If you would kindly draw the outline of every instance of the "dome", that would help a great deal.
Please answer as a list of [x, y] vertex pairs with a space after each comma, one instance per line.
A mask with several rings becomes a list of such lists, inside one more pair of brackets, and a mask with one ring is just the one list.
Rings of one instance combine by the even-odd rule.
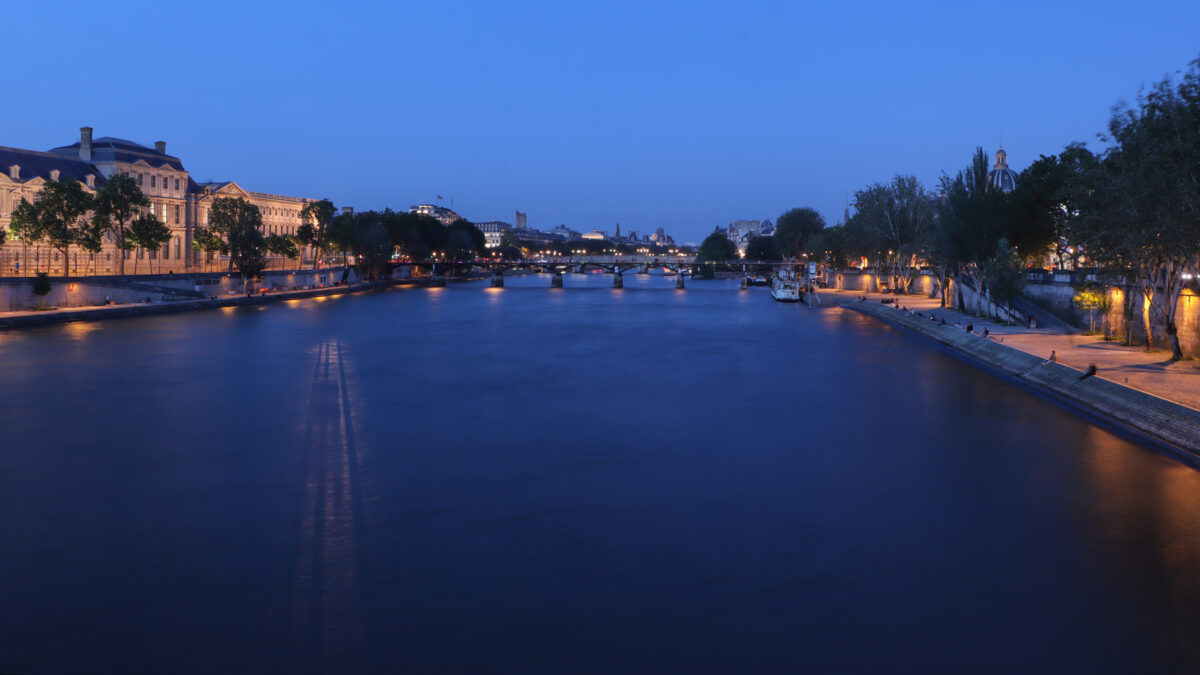
[[1002, 147], [996, 152], [996, 162], [993, 168], [987, 175], [987, 182], [990, 188], [1006, 193], [1015, 189], [1017, 175], [1015, 171], [1009, 169], [1007, 161], [1007, 155]]

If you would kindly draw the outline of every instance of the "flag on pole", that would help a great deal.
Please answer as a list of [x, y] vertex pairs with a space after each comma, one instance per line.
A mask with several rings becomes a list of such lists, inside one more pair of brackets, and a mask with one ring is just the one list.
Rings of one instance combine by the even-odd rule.
[[439, 194], [437, 196], [437, 200], [441, 201], [441, 200], [445, 199]]

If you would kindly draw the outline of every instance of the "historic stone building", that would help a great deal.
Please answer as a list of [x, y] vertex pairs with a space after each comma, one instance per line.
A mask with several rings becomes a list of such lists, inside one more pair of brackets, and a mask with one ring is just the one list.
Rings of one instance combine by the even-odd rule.
[[[172, 240], [159, 251], [126, 251], [126, 273], [133, 273], [135, 258], [138, 273], [201, 271], [204, 266], [203, 254], [190, 247], [194, 228], [208, 225], [208, 212], [214, 200], [221, 197], [241, 197], [256, 205], [262, 213], [265, 234], [294, 234], [302, 222], [300, 211], [312, 200], [248, 191], [233, 182], [196, 183], [177, 157], [166, 154], [166, 142], [157, 142], [152, 149], [130, 141], [109, 137], [94, 138], [91, 127], [82, 127], [78, 142], [46, 152], [0, 147], [0, 229], [8, 229], [12, 213], [23, 198], [32, 201], [46, 181], [69, 177], [79, 181], [91, 192], [101, 187], [108, 177], [121, 173], [133, 176], [150, 202], [149, 209], [172, 230]], [[0, 250], [0, 275], [25, 275], [38, 271], [61, 274], [63, 264], [60, 253], [44, 245], [34, 245], [10, 239]], [[80, 250], [72, 250], [71, 270], [73, 274], [117, 274], [119, 269], [115, 239], [110, 233], [101, 252], [93, 255]], [[286, 262], [278, 259], [272, 263], [274, 267]]]

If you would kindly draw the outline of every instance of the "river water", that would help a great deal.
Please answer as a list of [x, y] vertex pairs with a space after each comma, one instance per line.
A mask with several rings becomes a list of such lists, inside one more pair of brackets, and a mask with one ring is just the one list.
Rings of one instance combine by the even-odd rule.
[[1181, 672], [1200, 669], [1200, 473], [938, 351], [927, 342], [851, 312], [772, 303], [765, 289], [738, 290], [735, 281], [693, 282], [677, 293], [670, 278], [628, 275], [621, 291], [604, 275], [570, 275], [560, 291], [544, 276], [513, 277], [502, 291], [474, 282], [441, 289], [404, 289], [247, 308], [0, 333], [0, 672], [897, 672]]

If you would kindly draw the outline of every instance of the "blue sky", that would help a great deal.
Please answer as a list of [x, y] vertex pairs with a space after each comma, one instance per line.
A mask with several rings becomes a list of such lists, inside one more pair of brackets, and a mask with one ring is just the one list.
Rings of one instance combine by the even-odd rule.
[[771, 217], [793, 206], [813, 206], [832, 224], [840, 220], [847, 193], [900, 172], [914, 174], [928, 186], [964, 165], [977, 144], [993, 153], [1001, 137], [1015, 170], [1076, 140], [1095, 147], [1113, 104], [1200, 56], [1200, 2], [815, 3], [593, 2], [345, 2], [172, 3], [168, 2], [21, 2], [6, 7], [4, 96], [0, 98], [0, 145], [43, 149], [76, 141], [80, 126], [147, 144], [164, 139], [197, 180], [232, 179], [251, 190], [330, 199], [359, 209], [404, 207], [442, 195], [471, 220], [512, 219], [516, 209], [529, 213], [529, 225], [650, 231], [659, 226], [690, 241], [733, 219]]

